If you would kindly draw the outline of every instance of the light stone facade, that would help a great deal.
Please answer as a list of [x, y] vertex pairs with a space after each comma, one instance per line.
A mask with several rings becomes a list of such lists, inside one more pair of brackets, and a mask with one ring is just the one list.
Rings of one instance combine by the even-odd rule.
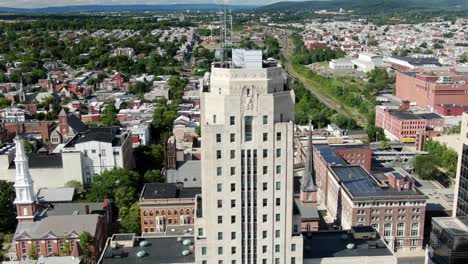
[[202, 197], [195, 220], [196, 242], [196, 263], [246, 263], [250, 264], [275, 263], [302, 263], [303, 238], [299, 235], [293, 236], [293, 171], [294, 145], [293, 141], [294, 103], [294, 92], [285, 88], [282, 68], [278, 67], [245, 69], [241, 68], [223, 68], [213, 65], [210, 81], [210, 88], [203, 91], [201, 98], [201, 128], [203, 139], [201, 171], [202, 175]]
[[[81, 152], [65, 152], [67, 153], [55, 154], [56, 155], [61, 155], [62, 161], [62, 166], [53, 166], [35, 167], [28, 169], [34, 176], [34, 191], [36, 192], [42, 188], [57, 188], [64, 187], [66, 183], [73, 180], [83, 183], [84, 175], [82, 167], [83, 158]], [[16, 171], [14, 166], [10, 166], [15, 156], [15, 151], [11, 151], [11, 152], [0, 155], [0, 180], [3, 180], [13, 182], [15, 178]]]

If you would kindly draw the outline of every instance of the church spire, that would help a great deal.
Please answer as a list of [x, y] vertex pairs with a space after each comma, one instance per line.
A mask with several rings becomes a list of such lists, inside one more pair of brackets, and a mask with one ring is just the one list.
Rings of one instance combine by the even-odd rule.
[[16, 194], [16, 198], [14, 202], [17, 207], [17, 219], [20, 221], [32, 221], [34, 218], [35, 210], [36, 196], [34, 192], [33, 184], [33, 180], [31, 176], [29, 171], [28, 158], [25, 151], [23, 139], [18, 134], [15, 138], [16, 148], [16, 152], [15, 161], [16, 173], [14, 186]]
[[313, 153], [312, 132], [312, 126], [310, 122], [309, 124], [308, 138], [307, 151], [305, 169], [302, 179], [301, 184], [302, 182], [302, 191], [306, 192], [309, 191], [314, 191], [315, 189], [314, 180], [315, 182], [315, 171], [313, 157]]

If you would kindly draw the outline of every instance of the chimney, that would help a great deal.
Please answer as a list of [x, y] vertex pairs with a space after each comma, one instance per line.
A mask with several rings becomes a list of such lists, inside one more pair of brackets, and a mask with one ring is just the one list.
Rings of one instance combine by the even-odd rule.
[[85, 214], [88, 215], [90, 214], [90, 210], [89, 205], [85, 205]]
[[410, 110], [410, 101], [406, 100], [403, 100], [400, 105], [399, 110], [402, 111], [406, 112]]

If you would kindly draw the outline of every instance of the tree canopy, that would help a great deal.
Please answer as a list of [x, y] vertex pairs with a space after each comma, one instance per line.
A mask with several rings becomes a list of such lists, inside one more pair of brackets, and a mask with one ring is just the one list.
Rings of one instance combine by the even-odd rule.
[[8, 233], [13, 231], [15, 227], [16, 223], [16, 208], [13, 203], [15, 198], [15, 191], [12, 182], [8, 182], [6, 181], [0, 180], [0, 232], [4, 233]]

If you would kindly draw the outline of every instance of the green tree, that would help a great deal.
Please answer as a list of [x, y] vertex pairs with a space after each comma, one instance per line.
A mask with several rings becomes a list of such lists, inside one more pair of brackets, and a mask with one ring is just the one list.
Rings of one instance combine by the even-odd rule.
[[31, 243], [30, 249], [28, 253], [28, 255], [29, 259], [36, 260], [38, 259], [38, 255], [35, 248], [34, 243]]
[[66, 182], [64, 186], [64, 187], [73, 188], [77, 191], [78, 194], [82, 194], [84, 192], [84, 188], [81, 182], [80, 182], [76, 180], [71, 180], [67, 182]]
[[442, 174], [436, 166], [436, 160], [431, 156], [417, 156], [415, 159], [414, 165], [415, 171], [421, 179], [428, 180], [438, 180]]
[[10, 101], [9, 100], [5, 98], [3, 94], [0, 94], [0, 109], [3, 109], [9, 106], [10, 105]]
[[121, 228], [120, 232], [130, 233], [134, 233], [139, 234], [141, 231], [140, 209], [138, 202], [134, 202], [129, 209], [125, 209], [121, 214]]
[[6, 181], [0, 180], [0, 232], [4, 233], [8, 233], [14, 231], [15, 226], [16, 222], [16, 208], [13, 203], [15, 199], [15, 191], [12, 182], [8, 182]]
[[86, 196], [87, 200], [92, 201], [107, 199], [113, 200], [119, 209], [125, 207], [129, 208], [133, 202], [137, 200], [138, 196], [137, 191], [140, 181], [140, 176], [136, 172], [123, 169], [114, 169], [110, 170], [107, 170], [98, 175], [95, 176], [93, 180], [93, 184], [90, 191]]
[[128, 90], [129, 90], [130, 93], [135, 94], [141, 95], [150, 91], [150, 89], [148, 85], [146, 83], [142, 82], [137, 82], [135, 83], [130, 85]]
[[29, 152], [33, 151], [33, 147], [29, 140], [23, 140], [23, 144], [24, 144], [25, 151], [29, 153]]
[[94, 242], [92, 237], [91, 234], [85, 231], [86, 232], [82, 232], [79, 236], [79, 245], [82, 251], [83, 255], [83, 259], [84, 263], [91, 263], [94, 259], [94, 257], [91, 248], [92, 247]]
[[165, 178], [161, 175], [161, 171], [159, 170], [148, 170], [144, 175], [144, 179], [145, 183], [163, 183], [165, 182]]
[[116, 115], [118, 111], [113, 103], [111, 103], [106, 106], [101, 115], [101, 123], [105, 126], [119, 125], [119, 121], [116, 119]]

